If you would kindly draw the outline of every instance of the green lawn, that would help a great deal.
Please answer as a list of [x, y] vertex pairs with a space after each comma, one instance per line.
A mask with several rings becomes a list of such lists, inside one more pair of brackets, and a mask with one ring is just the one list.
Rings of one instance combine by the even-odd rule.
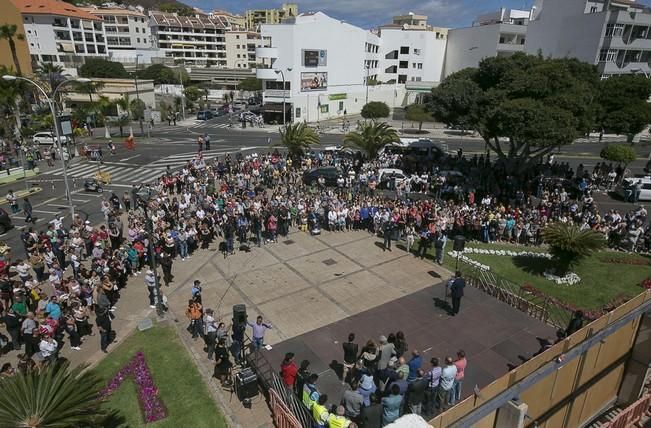
[[[640, 286], [640, 282], [651, 277], [651, 265], [608, 264], [602, 260], [609, 258], [640, 260], [651, 262], [651, 258], [644, 256], [607, 251], [603, 251], [583, 260], [572, 270], [583, 279], [580, 283], [573, 285], [558, 285], [545, 279], [541, 273], [554, 265], [550, 260], [537, 258], [528, 258], [471, 254], [467, 254], [468, 257], [491, 267], [490, 271], [519, 285], [527, 283], [550, 295], [584, 309], [597, 309], [607, 304], [620, 295], [630, 297], [637, 295], [644, 290]], [[542, 249], [504, 244], [486, 244], [479, 242], [467, 242], [466, 247], [496, 249], [509, 249], [513, 251], [545, 251]], [[455, 259], [446, 254], [444, 263], [450, 270], [454, 270]], [[460, 268], [467, 269], [467, 264], [460, 262]], [[452, 248], [451, 242], [446, 247], [449, 252]]]
[[[173, 328], [168, 326], [156, 326], [148, 330], [141, 332], [137, 331], [109, 353], [106, 357], [94, 370], [99, 377], [107, 382], [139, 351], [143, 353], [155, 384], [159, 390], [159, 395], [167, 410], [167, 418], [145, 426], [149, 428], [210, 427], [226, 427], [227, 425], [207, 389], [201, 376]], [[120, 417], [107, 426], [114, 427], [144, 427], [145, 423], [139, 405], [135, 383], [131, 380], [126, 380], [118, 390], [111, 395], [107, 403], [108, 408], [119, 410]]]

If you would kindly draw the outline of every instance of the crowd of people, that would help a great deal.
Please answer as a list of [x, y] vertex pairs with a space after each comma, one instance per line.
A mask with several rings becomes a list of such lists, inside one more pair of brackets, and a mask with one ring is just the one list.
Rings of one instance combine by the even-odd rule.
[[[165, 305], [166, 299], [156, 282], [173, 283], [172, 264], [190, 259], [194, 252], [214, 246], [227, 258], [237, 251], [255, 251], [252, 247], [273, 244], [293, 230], [310, 232], [322, 227], [337, 233], [360, 229], [383, 236], [385, 250], [392, 250], [392, 240], [401, 239], [415, 256], [424, 258], [432, 248], [434, 261], [443, 263], [447, 238], [458, 234], [487, 242], [506, 241], [527, 246], [541, 243], [541, 231], [548, 222], [573, 222], [605, 233], [613, 245], [635, 249], [646, 234], [646, 209], [642, 206], [623, 214], [615, 210], [600, 212], [591, 195], [592, 180], [559, 164], [546, 165], [560, 173], [580, 175], [578, 191], [564, 187], [566, 182], [541, 179], [524, 184], [511, 180], [508, 188], [491, 192], [471, 186], [485, 171], [486, 158], [467, 159], [461, 154], [443, 160], [439, 170], [418, 175], [406, 182], [394, 183], [391, 191], [380, 190], [379, 168], [401, 166], [401, 155], [386, 153], [369, 163], [356, 156], [322, 152], [299, 158], [274, 153], [227, 156], [206, 160], [201, 151], [179, 171], [168, 170], [156, 182], [145, 185], [146, 192], [154, 196], [143, 202], [136, 187], [119, 196], [112, 192], [100, 203], [105, 222], [94, 226], [77, 215], [67, 227], [61, 218], [55, 218], [41, 231], [30, 225], [20, 233], [24, 248], [12, 251], [21, 258], [0, 257], [0, 309], [12, 348], [21, 350], [20, 365], [41, 365], [56, 360], [66, 336], [72, 350], [80, 349], [87, 335], [101, 334], [101, 350], [107, 352], [115, 336], [111, 322], [122, 290], [130, 279], [142, 275], [149, 292], [149, 306]], [[378, 345], [370, 341], [359, 350], [345, 355], [345, 380], [350, 386], [349, 403], [327, 411], [327, 398], [318, 394], [314, 381], [306, 380], [298, 391], [307, 391], [307, 404], [320, 424], [343, 417], [358, 424], [362, 422], [351, 403], [361, 394], [366, 412], [381, 408], [382, 421], [389, 422], [407, 408], [414, 413], [435, 411], [454, 403], [463, 373], [456, 362], [464, 360], [462, 352], [458, 358], [431, 359], [431, 367], [421, 367], [421, 356], [414, 352], [410, 359], [397, 334]], [[240, 362], [246, 324], [223, 325], [214, 310], [203, 308], [200, 283], [196, 283], [186, 312], [192, 336], [205, 338], [208, 357], [215, 360], [215, 375], [228, 384], [231, 364]], [[327, 187], [322, 180], [309, 186], [302, 182], [302, 172], [330, 164], [342, 170], [335, 187]], [[451, 198], [436, 198], [445, 179], [442, 168], [453, 168], [467, 175], [470, 185], [458, 186]], [[259, 319], [251, 326], [254, 347], [262, 347], [265, 330], [273, 327]], [[197, 140], [201, 150], [210, 143], [205, 138]], [[163, 274], [154, 269], [154, 260]]]

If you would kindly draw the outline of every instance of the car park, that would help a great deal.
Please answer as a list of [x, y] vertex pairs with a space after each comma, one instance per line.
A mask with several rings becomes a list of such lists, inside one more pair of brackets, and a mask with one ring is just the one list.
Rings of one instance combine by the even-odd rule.
[[[38, 132], [33, 135], [32, 139], [34, 144], [43, 145], [50, 145], [54, 144], [56, 140], [56, 136], [51, 132]], [[61, 136], [60, 140], [62, 144], [66, 144], [71, 140], [66, 136]]]

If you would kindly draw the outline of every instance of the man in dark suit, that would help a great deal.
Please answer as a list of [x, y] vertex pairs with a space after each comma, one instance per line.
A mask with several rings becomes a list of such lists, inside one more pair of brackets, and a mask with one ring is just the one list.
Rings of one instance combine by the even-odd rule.
[[459, 313], [461, 299], [464, 295], [464, 288], [466, 284], [465, 279], [461, 275], [461, 271], [456, 271], [455, 278], [452, 282], [450, 289], [450, 293], [452, 300], [452, 308], [451, 315], [453, 316]]

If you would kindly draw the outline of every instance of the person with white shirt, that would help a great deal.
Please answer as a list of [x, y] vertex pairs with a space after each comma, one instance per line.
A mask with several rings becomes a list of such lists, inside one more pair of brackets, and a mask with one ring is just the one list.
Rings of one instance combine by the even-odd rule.
[[448, 356], [445, 360], [445, 366], [442, 368], [438, 393], [438, 398], [440, 405], [443, 410], [449, 407], [450, 403], [454, 402], [454, 398], [452, 394], [455, 393], [453, 389], [457, 373], [457, 367], [455, 366], [452, 358]]
[[53, 363], [57, 361], [58, 357], [58, 345], [57, 341], [53, 338], [49, 336], [43, 336], [39, 344], [39, 352], [35, 355], [37, 359], [43, 362]]

